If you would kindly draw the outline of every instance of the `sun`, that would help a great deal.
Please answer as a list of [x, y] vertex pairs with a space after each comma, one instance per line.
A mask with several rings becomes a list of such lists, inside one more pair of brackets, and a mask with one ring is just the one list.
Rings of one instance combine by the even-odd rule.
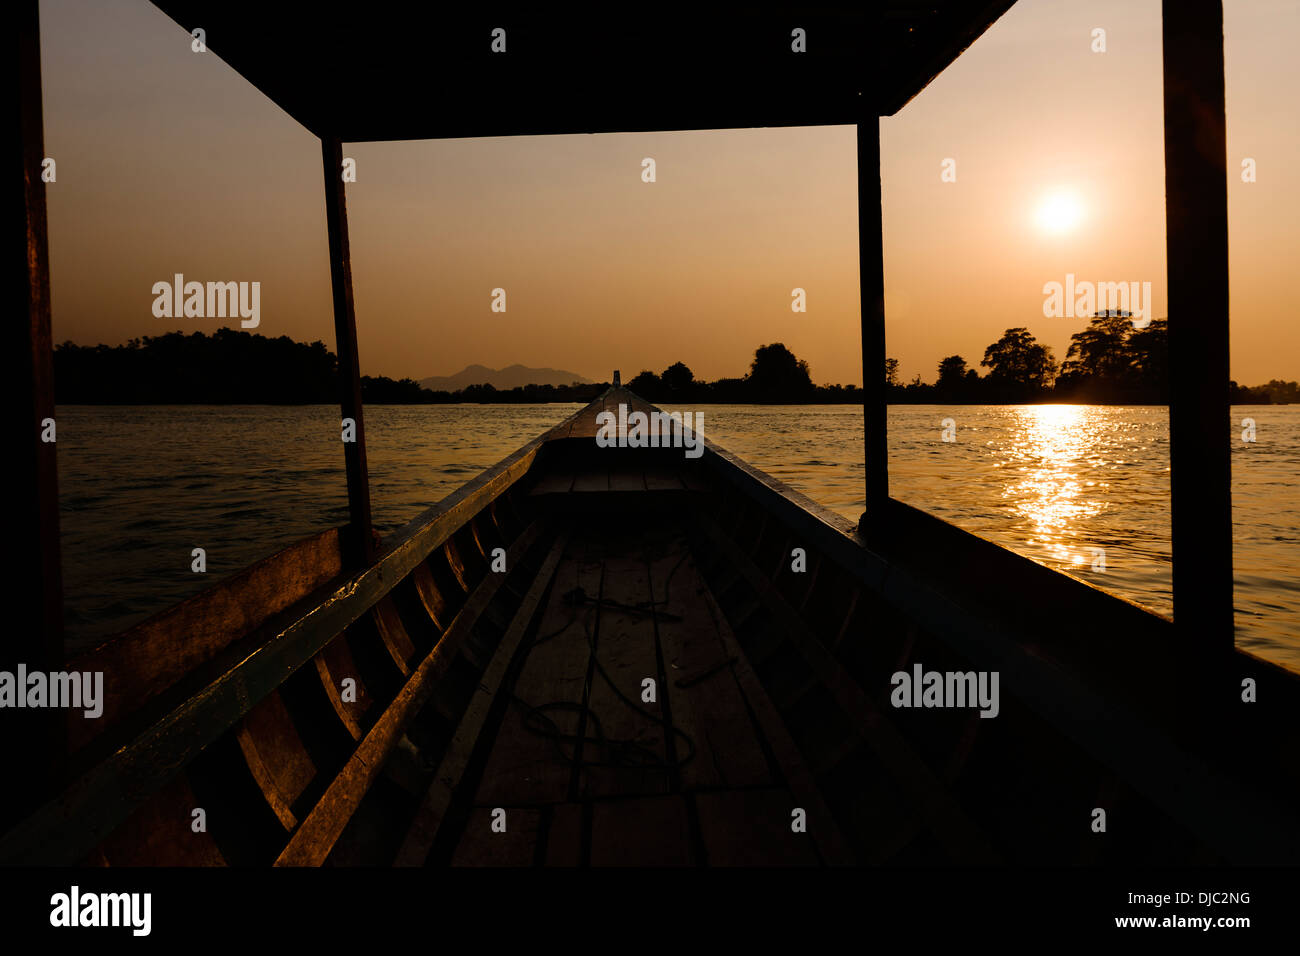
[[1039, 226], [1043, 231], [1052, 234], [1063, 234], [1071, 231], [1084, 219], [1084, 206], [1075, 194], [1068, 192], [1056, 192], [1046, 196], [1039, 204], [1036, 213], [1036, 219]]

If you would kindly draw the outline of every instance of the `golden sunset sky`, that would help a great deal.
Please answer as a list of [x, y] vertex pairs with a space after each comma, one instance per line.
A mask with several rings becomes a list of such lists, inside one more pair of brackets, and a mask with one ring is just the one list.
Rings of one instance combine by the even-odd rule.
[[[685, 361], [701, 378], [742, 375], [757, 345], [780, 340], [809, 362], [817, 383], [861, 383], [854, 130], [834, 127], [344, 144], [359, 173], [347, 190], [362, 371], [396, 377], [451, 374], [468, 364], [554, 366], [598, 380]], [[974, 366], [1006, 327], [1026, 326], [1061, 357], [1084, 320], [1043, 317], [1043, 284], [1052, 280], [1151, 281], [1154, 316], [1166, 315], [1160, 0], [1022, 0], [899, 115], [882, 120], [887, 340], [905, 379], [933, 380], [938, 360], [956, 352]], [[145, 0], [41, 0], [46, 153], [57, 161], [57, 181], [47, 187], [55, 341], [112, 344], [178, 329], [208, 332], [239, 320], [154, 318], [150, 287], [178, 272], [197, 281], [261, 281], [261, 334], [334, 344], [319, 142], [212, 53], [192, 54], [188, 34]], [[1293, 0], [1226, 0], [1226, 32], [1233, 377], [1245, 384], [1300, 377], [1300, 334], [1294, 289], [1300, 255], [1300, 58], [1300, 5]], [[396, 90], [416, 110], [434, 112], [456, 89]], [[1075, 225], [1054, 232], [1040, 221], [1042, 206], [1054, 202], [1079, 214]], [[1240, 183], [1238, 172], [1244, 157], [1256, 159], [1258, 182]], [[641, 182], [641, 158], [656, 159], [657, 183]], [[395, 24], [394, 56], [417, 53]], [[791, 313], [790, 293], [806, 289], [808, 313]], [[506, 314], [488, 309], [496, 286], [507, 290]], [[956, 183], [939, 179], [945, 158], [956, 160]], [[1092, 52], [1094, 27], [1106, 30], [1106, 52]]]

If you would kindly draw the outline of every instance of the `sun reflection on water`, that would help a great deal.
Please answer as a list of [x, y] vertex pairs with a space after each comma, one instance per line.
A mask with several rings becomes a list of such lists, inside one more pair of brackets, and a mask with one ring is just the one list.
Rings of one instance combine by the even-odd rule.
[[1103, 511], [1105, 504], [1089, 492], [1105, 490], [1106, 483], [1085, 482], [1080, 475], [1086, 465], [1098, 464], [1095, 460], [1104, 423], [1086, 405], [1042, 405], [1017, 408], [1003, 468], [1010, 472], [1002, 494], [1011, 510], [1031, 524], [1028, 543], [1046, 552], [1063, 565], [1088, 566], [1093, 560], [1091, 551], [1076, 540], [1081, 520]]

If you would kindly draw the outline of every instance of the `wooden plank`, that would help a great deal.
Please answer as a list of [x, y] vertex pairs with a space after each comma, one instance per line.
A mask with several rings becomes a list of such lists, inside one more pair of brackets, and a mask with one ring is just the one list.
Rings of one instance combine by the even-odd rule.
[[[386, 756], [396, 744], [406, 726], [428, 699], [435, 683], [452, 663], [466, 637], [506, 577], [494, 574], [488, 576], [470, 597], [434, 647], [412, 674], [394, 700], [384, 712], [292, 836], [275, 862], [277, 866], [321, 865], [382, 767]], [[507, 560], [517, 563], [540, 532], [535, 524], [511, 549]]]
[[[505, 807], [500, 808], [476, 807], [471, 810], [467, 824], [451, 861], [453, 867], [526, 867], [533, 866], [540, 824], [541, 810], [527, 808]], [[505, 832], [497, 832], [492, 829], [494, 809], [503, 809]]]
[[220, 866], [226, 864], [213, 833], [239, 825], [228, 819], [209, 819], [209, 829], [196, 833], [193, 829], [192, 810], [203, 805], [193, 791], [185, 774], [179, 774], [156, 792], [129, 817], [100, 848], [103, 865], [127, 867], [198, 866]]
[[[648, 571], [636, 536], [607, 534], [602, 537], [604, 573], [595, 652], [597, 667], [591, 679], [589, 708], [611, 746], [590, 756], [599, 763], [584, 768], [582, 794], [587, 797], [665, 792], [669, 787], [668, 761], [661, 703], [641, 703], [642, 681], [649, 677], [659, 684], [655, 624], [650, 614], [635, 614], [610, 606], [611, 601], [631, 608], [651, 600]], [[596, 735], [589, 723], [587, 737]]]
[[412, 822], [394, 865], [421, 866], [427, 857], [478, 741], [482, 729], [508, 668], [554, 574], [567, 543], [567, 537], [561, 534], [554, 543], [502, 638], [463, 715], [437, 771]]
[[409, 676], [411, 669], [411, 663], [416, 654], [416, 650], [402, 623], [400, 616], [390, 596], [386, 596], [374, 604], [371, 613], [372, 620], [383, 644], [392, 660], [402, 676]]
[[[649, 561], [652, 595], [659, 609], [680, 620], [660, 616], [657, 625], [668, 683], [664, 690], [670, 703], [673, 724], [693, 739], [696, 756], [679, 771], [684, 790], [772, 785], [770, 770], [730, 663], [731, 659], [706, 606], [697, 596], [705, 585], [684, 537], [676, 532], [664, 544], [661, 555]], [[684, 742], [675, 740], [679, 762], [684, 758]]]
[[574, 480], [574, 475], [571, 471], [563, 470], [557, 470], [543, 475], [529, 491], [529, 496], [536, 496], [567, 493], [571, 490]]
[[545, 865], [549, 867], [576, 867], [581, 865], [583, 852], [582, 841], [584, 821], [584, 806], [576, 803], [562, 803], [552, 808], [547, 838]]
[[[362, 740], [363, 732], [358, 718], [368, 712], [376, 703], [362, 678], [342, 635], [315, 657], [314, 664], [324, 692], [338, 718], [354, 741]], [[351, 703], [343, 701], [342, 681], [349, 678], [355, 681], [356, 701]]]
[[[455, 534], [443, 543], [441, 559], [463, 592], [467, 593], [472, 590], [474, 582], [472, 574], [460, 547], [457, 542]], [[438, 556], [431, 556], [431, 560], [439, 560]]]
[[676, 472], [666, 468], [650, 466], [646, 469], [644, 474], [646, 489], [653, 491], [670, 490], [674, 491], [682, 490], [686, 487]]
[[597, 416], [608, 408], [608, 392], [595, 400], [564, 423], [559, 435], [570, 438], [594, 438], [597, 432]]
[[709, 866], [816, 866], [819, 861], [809, 832], [798, 833], [793, 830], [793, 810], [801, 805], [785, 788], [722, 791], [697, 794], [695, 800]]
[[105, 673], [104, 713], [96, 720], [69, 719], [69, 737], [75, 750], [112, 726], [277, 613], [338, 577], [342, 570], [338, 530], [331, 529], [297, 542], [223, 581], [125, 631], [96, 648], [75, 658], [70, 669]]
[[597, 801], [593, 806], [590, 865], [595, 866], [692, 866], [695, 862], [691, 848], [688, 817], [685, 798], [680, 795]]
[[732, 666], [738, 682], [755, 717], [770, 746], [797, 806], [806, 810], [808, 831], [817, 847], [824, 862], [831, 865], [853, 865], [856, 861], [824, 801], [816, 784], [797, 747], [755, 673], [750, 666], [729, 627], [724, 614], [706, 587], [702, 595], [717, 624], [720, 636], [729, 654], [737, 659]]
[[707, 491], [710, 487], [702, 472], [689, 465], [684, 465], [678, 469], [678, 476], [687, 490], [700, 492]]
[[706, 518], [700, 527], [762, 597], [767, 612], [798, 649], [822, 685], [832, 694], [836, 703], [888, 770], [918, 801], [930, 826], [943, 843], [963, 862], [993, 863], [999, 860], [987, 836], [974, 823], [936, 775], [901, 735], [894, 724], [857, 685], [838, 662], [807, 628], [796, 613], [767, 587], [762, 573], [714, 523]]
[[[596, 616], [585, 608], [574, 608], [565, 603], [564, 594], [580, 586], [592, 594], [599, 593], [600, 567], [584, 567], [588, 547], [584, 537], [571, 536], [555, 573], [555, 583], [537, 632], [538, 643], [531, 647], [514, 686], [501, 689], [513, 696], [494, 741], [474, 803], [481, 805], [532, 805], [567, 801], [573, 777], [572, 764], [561, 757], [553, 741], [525, 727], [526, 708], [554, 703], [571, 707], [544, 711], [562, 734], [577, 734], [579, 722], [576, 710], [584, 703], [590, 651], [582, 626], [585, 617], [593, 628]], [[574, 752], [571, 741], [563, 746], [566, 753]]]
[[645, 491], [647, 486], [644, 474], [641, 470], [624, 467], [619, 467], [611, 471], [609, 478], [609, 486], [611, 491]]
[[857, 609], [858, 604], [862, 597], [863, 588], [854, 586], [848, 608], [843, 618], [841, 626], [830, 644], [832, 652], [838, 650], [848, 632]]
[[246, 717], [236, 732], [237, 741], [251, 773], [266, 799], [287, 831], [292, 830], [299, 820], [291, 809], [317, 776], [318, 770], [300, 736], [291, 714], [280, 693], [276, 692], [264, 698]]
[[[444, 629], [447, 621], [454, 611], [453, 601], [459, 601], [469, 589], [459, 582], [462, 591], [456, 593], [450, 585], [447, 590], [454, 593], [445, 593], [434, 578], [428, 561], [417, 564], [410, 576], [417, 597], [428, 616], [438, 630]], [[437, 561], [442, 559], [436, 552], [430, 559]]]
[[576, 475], [572, 490], [576, 493], [605, 492], [610, 490], [609, 470], [603, 470], [585, 470]]

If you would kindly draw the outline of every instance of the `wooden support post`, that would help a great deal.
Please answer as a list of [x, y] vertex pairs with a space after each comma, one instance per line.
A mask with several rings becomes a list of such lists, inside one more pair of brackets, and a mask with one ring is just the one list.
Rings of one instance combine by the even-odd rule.
[[859, 527], [864, 532], [870, 527], [879, 528], [888, 500], [887, 422], [887, 393], [885, 381], [886, 350], [884, 320], [883, 249], [879, 132], [879, 118], [872, 109], [857, 127], [858, 208], [861, 309], [861, 337], [864, 403], [865, 507]]
[[349, 524], [343, 536], [342, 546], [345, 563], [353, 567], [370, 562], [376, 552], [372, 532], [371, 509], [363, 416], [344, 184], [342, 178], [342, 154], [340, 141], [333, 138], [322, 138], [322, 149], [336, 347], [339, 369], [341, 417], [353, 421], [355, 441], [343, 442], [349, 505]]
[[1206, 680], [1223, 664], [1234, 646], [1230, 448], [1227, 188], [1222, 0], [1163, 0], [1164, 122], [1169, 319], [1171, 500], [1174, 618], [1184, 646]]
[[[23, 0], [9, 11], [7, 115], [17, 126], [8, 146], [10, 186], [6, 188], [6, 219], [25, 252], [23, 263], [11, 257], [0, 353], [6, 412], [19, 429], [8, 445], [4, 466], [11, 479], [8, 504], [8, 545], [14, 557], [5, 576], [9, 595], [35, 613], [8, 629], [0, 644], [0, 669], [12, 673], [20, 662], [31, 671], [59, 670], [63, 656], [63, 635], [56, 444], [45, 440], [55, 419], [45, 188], [43, 177], [44, 146], [38, 0]], [[6, 709], [0, 712], [0, 746], [7, 785], [0, 788], [0, 823], [10, 823], [50, 793], [58, 779], [64, 758], [66, 712], [52, 709]]]

